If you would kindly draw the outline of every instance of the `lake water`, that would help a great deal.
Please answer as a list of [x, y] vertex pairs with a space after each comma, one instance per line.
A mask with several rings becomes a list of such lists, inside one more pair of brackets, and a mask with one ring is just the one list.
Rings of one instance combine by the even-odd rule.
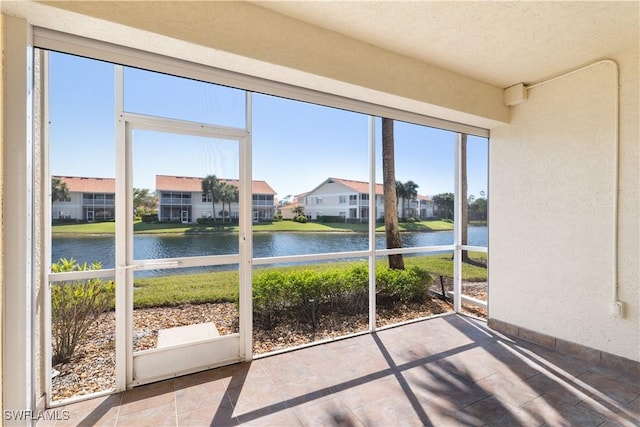
[[[368, 235], [364, 233], [281, 233], [253, 233], [253, 257], [266, 257], [368, 250]], [[138, 260], [195, 256], [234, 254], [238, 252], [238, 234], [228, 234], [160, 235], [146, 234], [134, 235], [134, 258]], [[69, 236], [59, 235], [52, 238], [52, 260], [63, 258], [73, 258], [82, 263], [98, 261], [102, 263], [103, 268], [113, 268], [115, 264], [115, 239], [113, 235], [103, 236], [93, 236], [77, 235]], [[403, 247], [414, 247], [448, 245], [453, 244], [453, 231], [441, 232], [402, 232]], [[468, 237], [470, 245], [487, 246], [487, 227], [469, 227]], [[386, 247], [384, 233], [376, 233], [376, 247], [381, 249]]]

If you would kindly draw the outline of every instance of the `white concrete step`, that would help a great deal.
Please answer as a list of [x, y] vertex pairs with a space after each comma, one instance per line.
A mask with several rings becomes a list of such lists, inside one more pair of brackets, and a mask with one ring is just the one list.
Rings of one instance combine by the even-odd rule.
[[172, 346], [187, 343], [213, 338], [220, 336], [219, 332], [213, 322], [208, 322], [206, 323], [196, 324], [159, 330], [158, 333], [157, 348]]

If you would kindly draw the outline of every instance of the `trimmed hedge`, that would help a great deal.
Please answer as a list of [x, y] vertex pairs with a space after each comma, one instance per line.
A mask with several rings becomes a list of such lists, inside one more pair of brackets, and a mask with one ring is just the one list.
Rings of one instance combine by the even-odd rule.
[[[265, 328], [272, 328], [284, 313], [291, 313], [300, 321], [310, 324], [314, 329], [318, 327], [322, 314], [335, 313], [364, 314], [368, 308], [368, 294], [369, 280], [368, 267], [361, 265], [353, 265], [345, 269], [332, 269], [321, 272], [310, 270], [298, 270], [289, 272], [271, 271], [255, 274], [253, 281], [253, 300], [254, 318]], [[378, 304], [391, 305], [401, 303], [425, 301], [428, 297], [427, 289], [432, 279], [428, 272], [417, 267], [409, 267], [404, 270], [392, 270], [385, 266], [379, 266], [376, 270]]]

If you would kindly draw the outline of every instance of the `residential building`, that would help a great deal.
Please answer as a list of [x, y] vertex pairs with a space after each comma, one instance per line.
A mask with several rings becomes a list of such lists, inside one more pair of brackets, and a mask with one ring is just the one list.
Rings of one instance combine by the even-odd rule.
[[288, 220], [292, 220], [297, 215], [296, 211], [297, 212], [296, 208], [300, 207], [304, 209], [303, 201], [307, 193], [303, 193], [298, 195], [297, 195], [292, 198], [289, 203], [279, 206], [278, 209], [281, 215], [282, 215], [282, 219]]
[[[347, 221], [363, 221], [369, 218], [369, 182], [336, 178], [329, 178], [302, 197], [305, 215], [310, 219], [314, 220], [321, 216], [339, 217]], [[414, 200], [405, 200], [400, 197], [397, 204], [399, 217], [404, 212], [404, 216], [424, 219], [433, 216], [433, 201], [428, 197], [421, 194]], [[382, 184], [376, 184], [375, 186], [377, 219], [382, 219], [384, 215], [384, 193]], [[403, 210], [403, 203], [406, 208]]]
[[[156, 175], [156, 192], [159, 202], [158, 220], [163, 221], [173, 221], [185, 223], [196, 223], [199, 218], [212, 218], [214, 205], [211, 195], [202, 191], [202, 178], [196, 177], [170, 176], [166, 175]], [[276, 193], [265, 181], [253, 180], [252, 185], [252, 202], [253, 222], [272, 220], [275, 212], [274, 197]], [[238, 219], [239, 206], [237, 201], [231, 203], [230, 210], [226, 203], [224, 209], [230, 218]], [[215, 201], [216, 218], [221, 218], [222, 202]], [[220, 181], [238, 187], [240, 182], [236, 179], [226, 179], [220, 178]]]
[[52, 179], [58, 179], [68, 188], [68, 199], [52, 201], [52, 220], [75, 220], [91, 222], [97, 221], [112, 220], [115, 218], [115, 180], [110, 178], [75, 177], [61, 176], [53, 176]]

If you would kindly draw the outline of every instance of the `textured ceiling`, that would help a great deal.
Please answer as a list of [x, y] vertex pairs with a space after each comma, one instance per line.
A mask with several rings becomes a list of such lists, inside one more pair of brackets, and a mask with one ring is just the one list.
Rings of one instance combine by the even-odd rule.
[[520, 82], [530, 83], [616, 53], [638, 40], [640, 5], [638, 1], [616, 2], [519, 2], [515, 2], [367, 1], [260, 1], [255, 4], [302, 21], [337, 32], [373, 45], [501, 87], [507, 87]]

